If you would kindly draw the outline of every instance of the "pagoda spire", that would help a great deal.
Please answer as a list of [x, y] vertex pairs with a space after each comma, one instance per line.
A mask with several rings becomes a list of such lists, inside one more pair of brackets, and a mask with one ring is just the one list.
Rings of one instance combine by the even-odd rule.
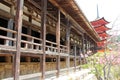
[[101, 17], [99, 17], [99, 13], [98, 2], [97, 4], [97, 19]]

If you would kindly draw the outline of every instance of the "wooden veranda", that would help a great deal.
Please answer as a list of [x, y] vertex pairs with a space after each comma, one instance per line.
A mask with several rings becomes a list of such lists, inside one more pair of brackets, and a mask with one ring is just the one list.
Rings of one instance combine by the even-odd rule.
[[[65, 71], [68, 75], [69, 74], [69, 70], [74, 70], [75, 72], [77, 68], [80, 68], [80, 64], [83, 64], [85, 61], [85, 55], [91, 55], [95, 53], [96, 51], [96, 46], [97, 46], [96, 42], [100, 40], [98, 35], [94, 29], [88, 21], [74, 0], [1, 0], [0, 3], [0, 79], [2, 79], [12, 77], [15, 79], [13, 80], [19, 80], [19, 76], [22, 75], [37, 73], [40, 73], [41, 79], [42, 80], [44, 80], [46, 74], [54, 74], [54, 72], [58, 78], [61, 71]], [[91, 51], [91, 53], [87, 52]]]

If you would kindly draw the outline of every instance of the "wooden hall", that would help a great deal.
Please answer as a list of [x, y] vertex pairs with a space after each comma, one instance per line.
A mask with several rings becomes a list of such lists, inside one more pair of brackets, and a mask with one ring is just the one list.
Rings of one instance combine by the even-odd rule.
[[94, 29], [84, 15], [74, 0], [0, 0], [0, 79], [3, 79], [12, 77], [16, 80], [20, 80], [19, 76], [24, 75], [34, 74], [40, 76], [41, 80], [45, 79], [46, 75], [51, 74], [55, 74], [58, 78], [61, 73], [61, 72], [65, 72], [68, 75], [71, 70], [76, 71], [77, 68], [80, 68], [80, 64], [86, 63], [85, 62], [85, 55], [91, 55], [95, 53], [96, 53], [96, 49], [97, 45], [96, 42], [100, 40], [98, 35]]

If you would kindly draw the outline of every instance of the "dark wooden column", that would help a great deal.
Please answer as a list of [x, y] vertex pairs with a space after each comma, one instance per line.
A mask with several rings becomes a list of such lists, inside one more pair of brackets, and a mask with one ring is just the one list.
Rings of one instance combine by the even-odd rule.
[[20, 58], [21, 50], [20, 52], [21, 46], [21, 37], [22, 23], [23, 10], [23, 6], [24, 0], [17, 0], [16, 14], [15, 19], [15, 26], [17, 30], [16, 41], [16, 51], [14, 65], [14, 80], [19, 80], [20, 70]]
[[84, 34], [84, 38], [85, 48], [85, 55], [87, 52], [87, 47], [88, 49], [87, 42], [87, 36], [88, 35]]
[[[14, 17], [10, 18], [12, 19], [9, 19], [7, 29], [9, 29], [13, 30]], [[13, 16], [14, 14], [14, 5], [12, 5], [10, 9], [10, 14]], [[6, 43], [7, 46], [11, 46], [12, 45], [12, 41], [7, 40]], [[13, 34], [11, 32], [7, 32], [7, 37], [11, 37], [11, 39]]]
[[84, 62], [86, 62], [85, 57], [85, 50], [86, 52], [85, 48], [86, 44], [85, 46], [85, 36], [83, 32], [82, 41], [82, 53], [84, 57]]
[[42, 33], [41, 32], [42, 40], [42, 45], [43, 53], [41, 59], [42, 57], [41, 62], [41, 69], [42, 73], [41, 80], [44, 80], [45, 78], [45, 70], [46, 66], [45, 63], [46, 55], [45, 51], [46, 45], [46, 21], [47, 7], [47, 0], [41, 0], [42, 9], [41, 14], [41, 21]]
[[66, 26], [67, 24], [66, 29], [66, 40], [67, 52], [68, 55], [66, 60], [67, 60], [66, 66], [67, 64], [68, 72], [67, 72], [69, 75], [70, 62], [70, 32], [71, 28], [69, 19], [67, 17], [66, 22]]
[[76, 71], [76, 54], [77, 50], [76, 52], [77, 48], [76, 43], [74, 46], [74, 69], [75, 67], [74, 71]]
[[[32, 31], [31, 27], [33, 26], [29, 26], [28, 28], [27, 26], [27, 31], [28, 33], [26, 34], [31, 35], [32, 33], [31, 29]], [[29, 15], [28, 18], [28, 20], [31, 24], [32, 22], [32, 15]], [[29, 44], [28, 43], [28, 48], [29, 48], [33, 49], [33, 45]], [[32, 42], [32, 39], [28, 37], [27, 40], [31, 42]], [[29, 10], [30, 14], [32, 14], [31, 10]]]
[[86, 53], [87, 53], [89, 48], [88, 44], [89, 38], [88, 40], [88, 36], [86, 36]]
[[89, 52], [90, 50], [90, 43], [91, 39], [89, 37]]
[[92, 52], [96, 53], [97, 51], [97, 44], [94, 40], [94, 51]]
[[[82, 64], [81, 57], [81, 52], [82, 54], [81, 49], [81, 45], [79, 48], [79, 64], [81, 65]], [[80, 65], [80, 67], [79, 70], [81, 67]]]
[[58, 10], [58, 20], [56, 28], [56, 39], [58, 51], [57, 60], [57, 77], [59, 77], [60, 71], [60, 10]]

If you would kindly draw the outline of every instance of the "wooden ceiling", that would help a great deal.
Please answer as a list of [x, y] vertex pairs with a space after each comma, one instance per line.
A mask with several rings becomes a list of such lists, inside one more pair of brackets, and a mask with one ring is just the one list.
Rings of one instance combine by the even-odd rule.
[[[69, 17], [71, 21], [75, 23], [76, 25], [77, 23], [77, 29], [76, 27], [77, 31], [77, 32], [82, 30], [83, 31], [84, 30], [87, 35], [88, 35], [95, 41], [99, 41], [100, 40], [98, 35], [94, 29], [84, 15], [81, 10], [78, 6], [74, 0], [48, 0], [50, 3], [47, 5], [50, 6], [46, 9], [48, 9], [48, 12], [52, 13], [54, 15], [58, 12], [56, 11], [57, 9], [56, 8], [58, 8], [60, 9], [62, 14], [63, 14], [63, 17], [61, 19], [63, 20], [60, 20], [64, 22], [65, 18], [65, 16]], [[30, 3], [31, 3], [31, 5], [35, 6], [37, 11], [39, 12], [41, 8], [40, 6], [41, 4], [41, 0], [25, 0], [25, 2]], [[55, 8], [54, 8], [50, 5], [52, 4], [53, 6], [57, 7]], [[32, 9], [32, 6], [31, 7]]]
[[74, 0], [49, 0], [50, 2], [61, 10], [64, 15], [69, 15], [71, 19], [72, 18], [75, 22], [76, 20], [77, 24], [81, 25], [78, 27], [81, 27], [85, 30], [88, 35], [92, 37], [93, 40], [98, 41], [100, 40], [98, 35], [94, 29], [84, 15], [81, 10], [78, 6]]

